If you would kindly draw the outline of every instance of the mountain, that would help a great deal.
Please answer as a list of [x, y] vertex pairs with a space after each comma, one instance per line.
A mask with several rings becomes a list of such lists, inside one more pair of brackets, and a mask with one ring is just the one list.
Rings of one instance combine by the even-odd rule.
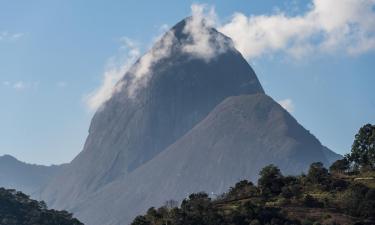
[[48, 183], [52, 176], [54, 176], [64, 165], [56, 166], [55, 165], [49, 166], [44, 166], [24, 163], [9, 155], [5, 155], [0, 157], [0, 187], [3, 187], [11, 189], [15, 189], [36, 197], [39, 197], [38, 192], [40, 188]]
[[46, 185], [41, 194], [41, 198], [54, 208], [71, 210], [83, 221], [88, 224], [125, 224], [152, 205], [158, 206], [171, 197], [179, 200], [191, 192], [204, 191], [219, 193], [241, 178], [256, 179], [258, 169], [269, 163], [274, 163], [288, 173], [295, 174], [306, 170], [309, 164], [314, 161], [328, 162], [324, 152], [328, 152], [317, 139], [302, 127], [287, 111], [266, 95], [253, 70], [239, 52], [234, 48], [231, 40], [216, 30], [192, 18], [187, 18], [176, 25], [157, 42], [154, 47], [136, 62], [118, 83], [112, 96], [94, 115], [83, 151], [63, 170]]
[[[129, 86], [125, 86], [118, 92], [94, 115], [83, 151], [74, 159], [66, 170], [46, 187], [43, 197], [53, 202], [52, 206], [60, 208], [68, 207], [78, 198], [83, 198], [119, 177], [125, 176], [144, 163], [151, 159], [181, 137], [200, 121], [218, 104], [227, 97], [242, 94], [264, 93], [262, 88], [254, 72], [239, 52], [232, 47], [209, 62], [200, 59], [194, 58], [182, 51], [181, 43], [186, 37], [183, 31], [186, 21], [184, 20], [171, 29], [175, 39], [169, 55], [155, 63], [152, 68], [152, 76], [148, 82], [147, 87], [141, 88], [135, 98], [128, 95]], [[134, 77], [138, 67], [143, 66], [141, 58], [124, 77], [123, 81], [130, 77]], [[158, 54], [161, 44], [157, 44], [148, 54]], [[229, 42], [231, 40], [214, 30], [209, 30]], [[159, 43], [167, 42], [170, 32], [163, 37]], [[143, 59], [150, 56], [146, 54]]]

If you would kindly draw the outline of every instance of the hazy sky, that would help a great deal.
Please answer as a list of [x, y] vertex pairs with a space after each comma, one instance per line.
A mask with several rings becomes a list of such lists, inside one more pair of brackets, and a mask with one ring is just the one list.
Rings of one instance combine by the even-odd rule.
[[219, 29], [234, 39], [236, 45], [254, 69], [267, 93], [290, 110], [293, 116], [325, 145], [337, 152], [343, 154], [349, 151], [355, 132], [365, 123], [375, 123], [375, 15], [374, 0], [368, 0], [261, 1], [249, 0], [225, 1], [141, 1], [98, 1], [66, 0], [0, 1], [0, 154], [10, 154], [26, 162], [45, 164], [68, 162], [82, 150], [93, 111], [87, 101], [90, 95], [102, 86], [103, 76], [116, 66], [126, 64], [131, 53], [142, 54], [162, 32], [190, 14], [192, 3], [206, 3], [206, 10], [214, 7], [210, 15]]

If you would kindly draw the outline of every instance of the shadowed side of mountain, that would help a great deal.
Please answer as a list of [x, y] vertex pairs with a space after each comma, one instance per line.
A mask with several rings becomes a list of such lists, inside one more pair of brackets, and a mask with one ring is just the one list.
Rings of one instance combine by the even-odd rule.
[[[90, 197], [90, 201], [82, 202], [74, 209], [78, 217], [89, 224], [95, 224], [108, 223], [102, 218], [111, 218], [110, 224], [123, 224], [131, 221], [133, 217], [143, 212], [151, 206], [159, 206], [169, 199], [181, 200], [190, 193], [204, 191], [208, 193], [219, 194], [227, 190], [231, 184], [242, 179], [256, 180], [260, 169], [269, 164], [275, 164], [287, 174], [299, 174], [307, 169], [312, 162], [320, 161], [327, 164], [327, 160], [323, 152], [323, 147], [317, 139], [300, 125], [292, 116], [277, 103], [269, 97], [263, 94], [254, 94], [227, 98], [212, 111], [208, 116], [185, 135], [154, 158], [137, 169], [126, 178], [112, 183]], [[99, 206], [105, 210], [99, 210]]]
[[58, 165], [46, 166], [24, 163], [9, 155], [5, 155], [0, 157], [0, 187], [4, 187], [10, 189], [15, 189], [23, 192], [34, 197], [35, 198], [39, 198], [38, 193], [39, 189], [43, 186], [50, 181], [50, 179], [60, 171], [65, 165]]

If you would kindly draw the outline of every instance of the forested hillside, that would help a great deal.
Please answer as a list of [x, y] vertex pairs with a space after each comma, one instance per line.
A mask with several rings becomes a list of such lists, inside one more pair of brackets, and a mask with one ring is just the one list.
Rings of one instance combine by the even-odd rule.
[[181, 203], [179, 208], [177, 202], [172, 200], [167, 202], [162, 208], [150, 208], [145, 215], [136, 217], [131, 225], [211, 225], [218, 224], [222, 225], [289, 224], [317, 225], [322, 224], [332, 225], [341, 224], [366, 224], [371, 225], [375, 224], [375, 126], [368, 124], [361, 128], [355, 138], [351, 152], [342, 159], [335, 162], [327, 170], [321, 162], [312, 163], [307, 174], [302, 174], [298, 176], [284, 176], [276, 166], [270, 165], [261, 170], [257, 186], [246, 180], [239, 182], [228, 191], [220, 196], [210, 196], [205, 193], [198, 193], [192, 194]]
[[65, 211], [59, 211], [47, 208], [45, 203], [30, 199], [29, 197], [21, 192], [15, 190], [9, 189], [0, 188], [0, 224], [3, 225], [82, 225], [84, 224], [71, 216], [73, 215]]

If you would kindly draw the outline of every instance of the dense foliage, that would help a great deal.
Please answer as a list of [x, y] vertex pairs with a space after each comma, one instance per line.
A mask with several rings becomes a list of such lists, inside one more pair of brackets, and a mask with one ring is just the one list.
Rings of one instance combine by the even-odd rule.
[[139, 216], [133, 221], [132, 225], [234, 225], [265, 224], [354, 224], [375, 224], [375, 181], [370, 179], [364, 182], [356, 176], [340, 174], [340, 176], [331, 173], [320, 163], [312, 163], [307, 175], [293, 176], [284, 176], [276, 166], [270, 165], [261, 170], [257, 186], [246, 180], [240, 181], [226, 193], [213, 200], [205, 193], [196, 193], [183, 200], [180, 207], [164, 206], [158, 209], [150, 208], [144, 216]]
[[0, 188], [0, 224], [3, 225], [84, 225], [76, 219], [71, 214], [65, 211], [60, 211], [47, 209], [46, 204], [43, 202], [36, 201], [31, 199], [26, 195], [21, 192]]
[[280, 170], [274, 165], [267, 166], [260, 171], [257, 187], [251, 181], [244, 180], [239, 182], [227, 192], [212, 200], [206, 193], [196, 193], [183, 200], [179, 208], [174, 201], [170, 201], [164, 206], [158, 209], [150, 208], [145, 215], [136, 217], [132, 225], [220, 225], [291, 224], [313, 225], [324, 224], [331, 225], [344, 224], [366, 224], [371, 225], [375, 224], [375, 145], [375, 125], [364, 125], [356, 136], [351, 153], [345, 157], [333, 163], [328, 171], [321, 162], [312, 163], [306, 175], [294, 176], [284, 176]]
[[356, 135], [350, 154], [346, 155], [346, 159], [351, 165], [353, 170], [360, 170], [358, 169], [367, 170], [375, 170], [375, 125], [367, 124], [362, 127]]

